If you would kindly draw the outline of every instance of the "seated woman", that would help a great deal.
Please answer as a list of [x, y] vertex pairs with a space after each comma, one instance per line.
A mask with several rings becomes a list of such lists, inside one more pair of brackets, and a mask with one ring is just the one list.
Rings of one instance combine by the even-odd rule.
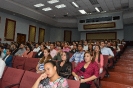
[[59, 76], [57, 72], [57, 70], [56, 63], [53, 61], [48, 61], [44, 63], [46, 64], [44, 66], [45, 70], [45, 73], [44, 73], [39, 77], [35, 83], [32, 88], [69, 88], [67, 81], [65, 78]]
[[94, 56], [93, 56], [95, 60], [99, 66], [100, 69], [99, 72], [100, 73], [104, 72], [103, 71], [104, 59], [102, 53], [101, 55], [101, 50], [99, 45], [96, 45], [94, 51]]
[[67, 42], [65, 42], [65, 44], [63, 48], [63, 51], [69, 52], [70, 50], [69, 43]]
[[81, 82], [80, 87], [81, 88], [90, 88], [90, 86], [92, 83], [92, 81], [96, 79], [99, 75], [99, 69], [98, 65], [92, 57], [90, 53], [91, 52], [86, 52], [84, 55], [84, 61], [83, 61], [77, 65], [75, 69], [73, 70], [72, 74], [76, 80], [80, 81]]
[[22, 57], [32, 58], [33, 54], [32, 48], [29, 44], [26, 48], [26, 50], [22, 55]]
[[44, 56], [43, 52], [44, 54], [44, 49], [46, 49], [46, 46], [43, 44], [41, 44], [40, 49], [35, 56], [35, 58], [41, 58]]
[[12, 62], [13, 56], [10, 54], [12, 53], [11, 49], [7, 49], [6, 54], [6, 55], [3, 59], [4, 63], [5, 61], [6, 66], [11, 67], [12, 67]]
[[69, 53], [67, 52], [62, 52], [61, 60], [62, 58], [62, 60], [58, 62], [57, 63], [58, 71], [59, 75], [65, 78], [67, 78], [71, 75], [72, 71], [72, 65], [70, 61], [69, 63]]
[[44, 63], [47, 61], [51, 60], [52, 58], [50, 54], [50, 50], [49, 49], [45, 49], [44, 52], [44, 57], [41, 59], [40, 60], [37, 66], [36, 67], [36, 72], [39, 73], [44, 73]]

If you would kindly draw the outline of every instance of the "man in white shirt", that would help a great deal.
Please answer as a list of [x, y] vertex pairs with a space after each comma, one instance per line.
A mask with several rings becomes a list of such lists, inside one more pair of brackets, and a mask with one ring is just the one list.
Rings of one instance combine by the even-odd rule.
[[85, 41], [84, 42], [83, 50], [87, 51], [88, 49], [88, 43], [89, 42]]
[[101, 41], [101, 53], [104, 55], [108, 55], [108, 59], [115, 57], [114, 56], [114, 55], [111, 49], [106, 47], [105, 46], [105, 42], [103, 41]]
[[34, 52], [38, 52], [40, 49], [39, 44], [37, 42], [33, 51]]

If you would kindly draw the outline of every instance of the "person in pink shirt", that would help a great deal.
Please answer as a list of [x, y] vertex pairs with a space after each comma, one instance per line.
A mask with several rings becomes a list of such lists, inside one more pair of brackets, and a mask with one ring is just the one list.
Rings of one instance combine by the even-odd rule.
[[65, 42], [65, 44], [63, 48], [64, 53], [65, 52], [69, 52], [70, 50], [69, 43], [67, 42]]
[[96, 45], [94, 51], [94, 58], [97, 63], [98, 64], [100, 69], [99, 72], [100, 73], [104, 72], [103, 71], [104, 59], [103, 55], [102, 55], [100, 50], [101, 50], [99, 45]]
[[55, 49], [55, 45], [56, 44], [52, 43], [50, 45], [50, 54], [52, 57], [53, 59], [56, 54], [57, 56], [57, 51]]
[[29, 45], [28, 45], [25, 52], [22, 54], [22, 58], [23, 57], [31, 58], [33, 55], [32, 47]]

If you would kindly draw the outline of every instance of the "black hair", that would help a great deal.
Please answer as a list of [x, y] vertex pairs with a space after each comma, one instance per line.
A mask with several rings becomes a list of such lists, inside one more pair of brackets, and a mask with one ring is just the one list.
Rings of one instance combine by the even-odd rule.
[[[94, 47], [98, 46], [99, 48], [99, 50], [98, 61], [100, 64], [100, 61], [101, 49], [99, 45], [97, 45]], [[96, 52], [94, 52], [94, 60], [96, 57]]]
[[78, 46], [81, 45], [83, 49], [83, 44], [78, 44]]
[[29, 45], [27, 45], [27, 49], [28, 47], [30, 51], [26, 54], [28, 55], [32, 50], [32, 47]]
[[65, 61], [66, 64], [69, 63], [70, 56], [68, 52], [62, 52], [66, 54], [66, 63]]
[[49, 43], [52, 44], [55, 46], [55, 43], [53, 42]]

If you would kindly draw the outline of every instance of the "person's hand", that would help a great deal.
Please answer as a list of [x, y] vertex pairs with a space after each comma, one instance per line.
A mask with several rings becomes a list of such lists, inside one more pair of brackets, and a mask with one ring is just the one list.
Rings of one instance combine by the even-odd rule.
[[37, 79], [40, 81], [46, 78], [47, 78], [47, 74], [45, 73], [44, 73]]
[[42, 74], [44, 71], [42, 71], [39, 70], [35, 72], [38, 73]]
[[85, 83], [84, 79], [82, 79], [81, 78], [80, 83]]
[[74, 76], [75, 80], [78, 81], [80, 80], [78, 75]]

